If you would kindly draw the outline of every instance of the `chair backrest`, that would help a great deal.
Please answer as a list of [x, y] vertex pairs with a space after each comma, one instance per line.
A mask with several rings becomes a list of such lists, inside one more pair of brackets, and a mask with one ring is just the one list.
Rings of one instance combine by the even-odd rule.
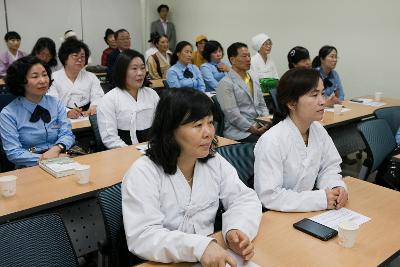
[[216, 114], [213, 114], [214, 124], [216, 132], [216, 135], [223, 136], [224, 128], [225, 127], [224, 120], [224, 114], [219, 103], [217, 98], [214, 94], [211, 98], [214, 104], [214, 113]]
[[7, 87], [3, 86], [5, 87], [0, 88], [0, 111], [11, 102], [16, 98], [16, 96], [10, 93]]
[[381, 108], [374, 111], [374, 114], [376, 118], [386, 120], [395, 136], [400, 126], [400, 106], [395, 106], [397, 107], [391, 107]]
[[60, 216], [56, 214], [49, 214], [47, 215], [42, 215], [0, 225], [0, 266], [64, 266], [69, 266], [74, 267], [78, 266], [78, 261], [69, 236], [62, 220]]
[[104, 221], [106, 233], [107, 243], [109, 250], [109, 266], [116, 266], [131, 265], [140, 261], [130, 253], [127, 247], [123, 223], [122, 208], [121, 183], [117, 184], [99, 192], [98, 199]]
[[275, 111], [278, 112], [280, 112], [280, 110], [277, 98], [277, 89], [275, 88], [269, 90], [269, 94], [271, 95], [273, 102]]
[[15, 169], [15, 165], [9, 161], [3, 148], [3, 146], [1, 138], [0, 139], [0, 172], [4, 172], [11, 171]]
[[250, 188], [254, 188], [254, 163], [255, 159], [254, 152], [255, 143], [238, 143], [240, 144], [235, 144], [219, 147], [215, 150], [219, 153], [230, 163], [234, 166], [237, 171], [239, 177], [243, 182], [245, 184]]
[[395, 138], [390, 127], [386, 121], [382, 119], [371, 119], [358, 124], [357, 127], [366, 145], [367, 149], [367, 158], [365, 162], [367, 167], [369, 168], [369, 173], [373, 172], [378, 169], [381, 164], [385, 159], [396, 147], [396, 143]]
[[107, 150], [107, 149], [103, 143], [101, 137], [100, 132], [98, 126], [97, 119], [97, 115], [95, 114], [89, 116], [89, 122], [90, 120], [92, 130], [95, 138], [96, 146], [96, 150], [97, 152]]

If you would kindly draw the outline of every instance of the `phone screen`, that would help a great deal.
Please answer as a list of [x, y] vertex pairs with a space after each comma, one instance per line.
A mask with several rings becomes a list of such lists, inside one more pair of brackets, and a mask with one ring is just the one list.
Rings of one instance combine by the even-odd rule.
[[294, 224], [293, 223], [294, 229], [295, 228], [306, 233], [325, 241], [337, 235], [337, 231], [333, 229], [313, 221], [309, 219], [305, 218], [298, 222]]

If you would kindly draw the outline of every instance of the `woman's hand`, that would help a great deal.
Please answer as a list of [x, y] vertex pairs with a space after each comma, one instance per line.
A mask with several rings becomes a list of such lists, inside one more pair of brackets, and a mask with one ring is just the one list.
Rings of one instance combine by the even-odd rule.
[[221, 266], [225, 267], [227, 262], [231, 267], [236, 267], [237, 265], [235, 261], [231, 258], [229, 257], [228, 252], [219, 245], [214, 241], [211, 241], [208, 245], [202, 256], [200, 260], [201, 265], [204, 267], [208, 267]]
[[49, 150], [42, 154], [40, 160], [50, 159], [51, 158], [55, 158], [59, 157], [61, 150], [62, 149], [58, 146], [53, 146], [53, 147], [49, 149]]
[[81, 113], [85, 116], [88, 116], [96, 114], [96, 106], [90, 106], [88, 110], [84, 112]]
[[226, 240], [229, 248], [235, 252], [237, 254], [243, 257], [244, 261], [244, 265], [245, 264], [254, 256], [254, 246], [246, 234], [245, 234], [241, 231], [237, 229], [233, 229], [233, 230], [228, 231], [226, 235]]
[[334, 94], [333, 95], [326, 99], [325, 104], [326, 107], [333, 107], [334, 104], [341, 104], [341, 102], [338, 97]]
[[327, 209], [335, 209], [337, 204], [337, 201], [339, 194], [338, 190], [334, 189], [325, 189], [326, 196], [327, 202]]
[[229, 72], [230, 69], [229, 66], [223, 63], [219, 63], [218, 65], [218, 69], [222, 72]]
[[71, 119], [75, 119], [79, 118], [82, 114], [82, 109], [80, 108], [74, 108], [70, 110], [67, 113], [67, 117]]
[[341, 187], [336, 187], [331, 190], [336, 190], [336, 191], [338, 195], [336, 202], [336, 209], [340, 209], [340, 208], [344, 207], [348, 199], [348, 194], [345, 188]]

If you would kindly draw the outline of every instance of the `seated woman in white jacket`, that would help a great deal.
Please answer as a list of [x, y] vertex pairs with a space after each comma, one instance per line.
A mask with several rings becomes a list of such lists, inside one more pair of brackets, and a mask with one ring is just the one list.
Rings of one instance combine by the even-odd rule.
[[273, 122], [274, 126], [261, 137], [255, 147], [255, 189], [264, 207], [269, 209], [290, 212], [301, 212], [340, 208], [345, 205], [348, 197], [346, 186], [342, 179], [340, 166], [341, 158], [331, 138], [319, 121], [322, 119], [324, 111], [323, 83], [319, 76], [319, 72], [313, 69], [295, 68], [288, 71], [282, 76], [277, 89], [277, 95], [281, 113], [274, 114]]
[[235, 169], [220, 154], [213, 152], [216, 145], [212, 112], [213, 102], [203, 93], [191, 88], [178, 88], [165, 91], [159, 102], [152, 127], [149, 148], [144, 156], [138, 159], [131, 167], [122, 181], [122, 208], [125, 231], [129, 250], [143, 259], [166, 263], [175, 262], [201, 262], [202, 266], [224, 266], [228, 262], [232, 267], [237, 265], [228, 255], [226, 251], [209, 236], [214, 232], [214, 223], [220, 200], [226, 210], [222, 217], [222, 233], [227, 246], [247, 261], [251, 259], [254, 253], [252, 241], [257, 234], [261, 216], [261, 204], [253, 190], [247, 187], [241, 182]]
[[158, 94], [152, 89], [147, 87], [143, 87], [146, 72], [143, 55], [135, 50], [128, 49], [120, 53], [117, 58], [114, 66], [113, 79], [117, 87], [113, 89], [104, 96], [97, 108], [97, 117], [98, 125], [102, 141], [107, 148], [111, 149], [139, 143], [140, 142], [148, 141], [148, 133], [153, 120], [154, 114], [159, 98]]

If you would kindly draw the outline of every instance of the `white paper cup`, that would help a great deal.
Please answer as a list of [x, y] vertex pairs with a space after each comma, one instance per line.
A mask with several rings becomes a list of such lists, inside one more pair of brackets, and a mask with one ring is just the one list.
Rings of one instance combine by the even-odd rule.
[[11, 175], [7, 176], [4, 176], [0, 177], [0, 189], [1, 193], [4, 197], [8, 197], [12, 196], [16, 194], [16, 182], [17, 176]]
[[380, 92], [375, 92], [375, 101], [381, 101], [382, 95], [384, 93]]
[[340, 115], [342, 111], [342, 107], [344, 107], [340, 104], [334, 104], [334, 114], [336, 115]]
[[86, 184], [89, 182], [90, 178], [90, 165], [80, 165], [75, 168], [77, 180], [78, 185], [79, 184]]
[[344, 221], [338, 224], [338, 242], [342, 247], [349, 248], [353, 247], [356, 241], [357, 235], [359, 229], [359, 225], [358, 224], [351, 221]]

